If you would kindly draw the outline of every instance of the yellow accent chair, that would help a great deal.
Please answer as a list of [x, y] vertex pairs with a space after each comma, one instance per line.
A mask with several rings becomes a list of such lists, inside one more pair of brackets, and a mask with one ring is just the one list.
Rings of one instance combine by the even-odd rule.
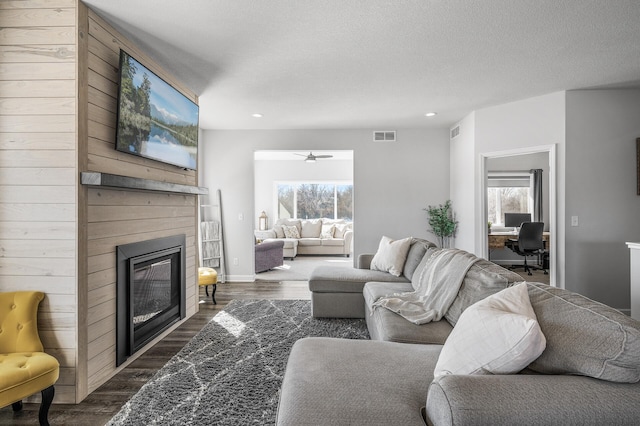
[[39, 337], [37, 325], [37, 313], [38, 307], [44, 296], [43, 292], [29, 291], [0, 293], [0, 407], [11, 405], [14, 411], [21, 411], [23, 399], [40, 391], [42, 395], [42, 400], [39, 412], [39, 425], [48, 425], [48, 412], [54, 396], [54, 385], [59, 376], [59, 362], [53, 357], [43, 352], [43, 346]]

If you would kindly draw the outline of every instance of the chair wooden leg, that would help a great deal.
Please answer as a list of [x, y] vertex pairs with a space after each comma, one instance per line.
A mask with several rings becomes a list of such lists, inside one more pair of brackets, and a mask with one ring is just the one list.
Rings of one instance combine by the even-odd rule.
[[22, 410], [23, 406], [23, 404], [21, 400], [12, 404], [12, 408], [14, 412], [18, 412], [18, 411]]
[[53, 385], [41, 391], [42, 400], [39, 412], [39, 422], [41, 426], [49, 426], [48, 417], [48, 413], [55, 394], [54, 386]]

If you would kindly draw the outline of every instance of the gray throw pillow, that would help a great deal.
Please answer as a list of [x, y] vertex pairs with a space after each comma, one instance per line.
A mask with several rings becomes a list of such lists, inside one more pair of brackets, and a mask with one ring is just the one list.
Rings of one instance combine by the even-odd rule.
[[583, 375], [614, 382], [633, 383], [640, 381], [640, 322], [633, 319], [610, 307], [570, 291], [538, 283], [528, 283], [529, 296], [539, 324], [547, 341], [546, 349], [538, 359], [530, 364], [529, 368], [539, 373], [556, 374], [572, 374]]
[[455, 326], [462, 312], [470, 306], [477, 302], [510, 286], [517, 282], [524, 281], [521, 276], [498, 265], [489, 261], [482, 259], [477, 262], [470, 268], [465, 277], [457, 295], [449, 309], [445, 315], [445, 319], [453, 326]]
[[405, 263], [403, 271], [403, 276], [409, 280], [413, 280], [412, 279], [414, 272], [420, 263], [429, 247], [436, 247], [436, 245], [427, 240], [417, 238], [413, 238]]

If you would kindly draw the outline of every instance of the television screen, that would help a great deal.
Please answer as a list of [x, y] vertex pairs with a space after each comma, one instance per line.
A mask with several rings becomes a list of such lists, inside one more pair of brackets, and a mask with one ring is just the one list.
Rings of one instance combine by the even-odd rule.
[[156, 75], [127, 53], [120, 50], [120, 63], [116, 144], [116, 150], [171, 164], [186, 169], [196, 170], [197, 160], [198, 122], [199, 106]]

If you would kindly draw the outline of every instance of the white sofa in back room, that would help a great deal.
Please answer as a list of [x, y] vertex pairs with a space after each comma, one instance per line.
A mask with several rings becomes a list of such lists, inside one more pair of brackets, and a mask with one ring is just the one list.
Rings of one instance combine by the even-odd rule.
[[255, 238], [264, 241], [282, 240], [285, 242], [283, 256], [293, 259], [297, 254], [328, 255], [343, 255], [347, 257], [352, 253], [353, 224], [344, 220], [324, 219], [278, 219], [272, 229], [261, 231], [255, 230]]

